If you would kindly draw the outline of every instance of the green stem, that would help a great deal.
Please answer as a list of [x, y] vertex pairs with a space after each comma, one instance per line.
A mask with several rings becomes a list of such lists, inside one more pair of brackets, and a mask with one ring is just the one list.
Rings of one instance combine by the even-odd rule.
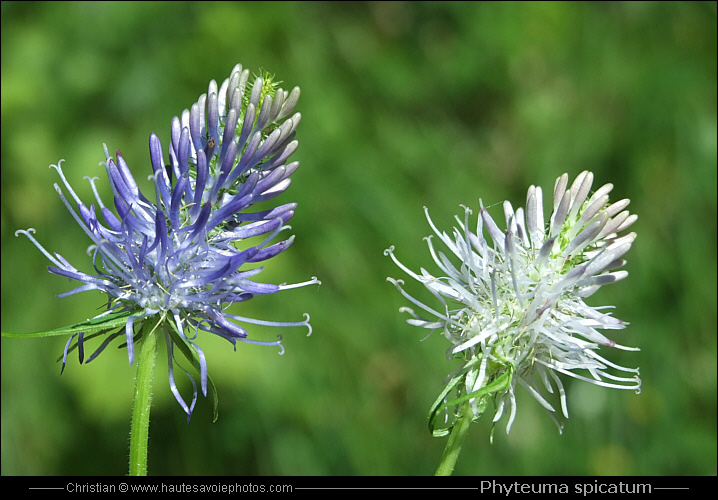
[[472, 420], [472, 411], [470, 405], [470, 400], [467, 400], [462, 407], [458, 418], [451, 431], [440, 463], [435, 474], [437, 476], [448, 476], [452, 475], [455, 465], [457, 461], [465, 438]]
[[149, 426], [152, 392], [152, 387], [157, 349], [157, 334], [147, 328], [141, 342], [138, 363], [130, 435], [130, 451], [129, 474], [133, 476], [147, 476], [147, 455]]

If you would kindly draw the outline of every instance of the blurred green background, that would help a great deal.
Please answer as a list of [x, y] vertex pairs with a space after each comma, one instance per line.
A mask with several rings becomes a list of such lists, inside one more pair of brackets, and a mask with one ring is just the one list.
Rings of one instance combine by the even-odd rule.
[[[298, 239], [263, 273], [268, 282], [299, 282], [316, 275], [324, 284], [256, 299], [240, 308], [246, 316], [291, 321], [310, 313], [315, 333], [308, 338], [302, 329], [283, 331], [286, 351], [240, 344], [236, 352], [222, 338], [200, 338], [219, 393], [219, 421], [211, 423], [211, 402], [201, 398], [189, 424], [168, 389], [164, 354], [159, 357], [150, 438], [149, 469], [154, 475], [425, 475], [434, 473], [446, 440], [429, 437], [426, 415], [454, 364], [445, 358], [446, 340], [408, 325], [397, 309], [406, 303], [385, 277], [405, 277], [382, 252], [393, 243], [401, 260], [413, 268], [433, 265], [422, 238], [431, 232], [421, 207], [428, 206], [437, 225], [449, 230], [462, 204], [524, 203], [529, 184], [551, 191], [555, 177], [592, 169], [598, 185], [614, 183], [612, 199], [631, 198], [638, 238], [628, 256], [629, 279], [600, 291], [588, 303], [617, 305], [615, 315], [631, 324], [611, 337], [642, 351], [603, 353], [618, 364], [641, 367], [644, 392], [614, 391], [566, 380], [571, 417], [561, 437], [541, 406], [519, 389], [517, 421], [507, 437], [504, 418], [489, 445], [490, 418], [473, 425], [455, 471], [464, 475], [716, 475], [716, 3], [710, 2], [547, 3], [353, 2], [309, 3], [2, 2], [2, 330], [13, 332], [49, 329], [91, 317], [104, 302], [98, 293], [55, 299], [75, 285], [46, 271], [47, 261], [26, 239], [12, 236], [16, 229], [33, 227], [44, 246], [89, 271], [88, 241], [52, 190], [57, 174], [46, 166], [64, 157], [64, 171], [80, 197], [92, 197], [85, 175], [102, 177], [103, 143], [121, 151], [139, 180], [149, 173], [148, 136], [154, 130], [166, 146], [171, 118], [196, 101], [211, 79], [222, 82], [237, 61], [253, 71], [268, 69], [289, 88], [300, 85], [299, 169], [281, 201], [300, 203], [292, 225]], [[57, 359], [67, 339], [2, 339], [2, 474], [125, 474], [134, 373], [124, 350], [108, 349], [92, 364], [79, 366], [73, 355], [62, 377]], [[256, 329], [256, 336], [272, 340], [276, 331]]]

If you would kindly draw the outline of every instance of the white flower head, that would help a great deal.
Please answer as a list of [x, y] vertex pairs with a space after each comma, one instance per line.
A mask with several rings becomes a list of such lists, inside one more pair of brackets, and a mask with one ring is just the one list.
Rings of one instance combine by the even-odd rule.
[[[613, 186], [607, 183], [590, 195], [593, 173], [583, 171], [569, 188], [567, 173], [557, 179], [554, 189], [553, 214], [545, 223], [541, 187], [530, 186], [525, 207], [516, 209], [506, 200], [503, 205], [507, 230], [503, 232], [481, 203], [476, 229], [470, 230], [469, 221], [472, 211], [465, 206], [463, 220], [457, 216], [458, 225], [451, 236], [437, 229], [425, 208], [426, 216], [434, 232], [450, 252], [446, 253], [434, 246], [432, 235], [426, 238], [431, 255], [440, 272], [436, 277], [423, 268], [418, 274], [405, 267], [395, 256], [393, 246], [385, 251], [403, 271], [425, 286], [439, 301], [438, 307], [430, 307], [407, 293], [401, 280], [388, 279], [421, 313], [407, 306], [400, 309], [410, 315], [409, 324], [432, 330], [441, 329], [451, 344], [448, 354], [464, 360], [452, 374], [430, 413], [430, 429], [437, 436], [448, 434], [457, 416], [447, 411], [469, 401], [475, 419], [482, 415], [493, 397], [496, 405], [494, 423], [508, 412], [508, 433], [516, 415], [515, 387], [519, 383], [548, 411], [561, 430], [563, 425], [548, 395], [557, 393], [563, 417], [568, 418], [566, 395], [559, 373], [605, 387], [640, 391], [639, 369], [621, 367], [598, 354], [601, 347], [638, 350], [620, 345], [604, 336], [599, 330], [622, 329], [626, 325], [601, 307], [589, 306], [583, 300], [602, 286], [626, 278], [627, 272], [619, 269], [626, 263], [622, 258], [635, 240], [635, 232], [618, 236], [638, 219], [625, 209], [630, 201], [626, 199], [610, 204], [607, 197]], [[436, 429], [435, 420], [439, 413], [444, 413], [447, 427]]]

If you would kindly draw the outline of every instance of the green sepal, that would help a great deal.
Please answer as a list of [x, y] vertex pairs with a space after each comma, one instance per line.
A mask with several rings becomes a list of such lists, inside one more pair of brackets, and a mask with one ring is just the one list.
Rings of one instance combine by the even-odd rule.
[[[187, 339], [180, 335], [173, 321], [168, 321], [167, 323], [172, 327], [165, 330], [170, 334], [174, 343], [186, 358], [195, 368], [199, 372], [201, 378], [201, 365], [199, 360], [199, 356]], [[218, 397], [215, 385], [209, 373], [207, 373], [207, 379], [209, 392], [211, 395], [213, 403], [213, 422], [216, 422], [218, 418]]]
[[[47, 331], [26, 333], [14, 333], [2, 332], [2, 337], [21, 338], [34, 338], [54, 336], [71, 335], [83, 332], [87, 335], [97, 336], [109, 330], [115, 329], [125, 325], [127, 320], [134, 312], [128, 311], [124, 311], [100, 316], [85, 321], [77, 324]], [[86, 339], [92, 338], [88, 336]]]
[[510, 385], [513, 374], [513, 366], [508, 365], [505, 371], [492, 382], [475, 391], [444, 403], [447, 395], [461, 383], [463, 383], [465, 374], [478, 362], [477, 358], [468, 363], [449, 381], [432, 406], [429, 416], [428, 427], [433, 437], [442, 437], [447, 435], [453, 430], [453, 423], [447, 427], [439, 428], [435, 428], [437, 415], [442, 411], [449, 407], [461, 405], [471, 399], [480, 398], [479, 405], [484, 408], [486, 404], [486, 398], [491, 395], [507, 389]]

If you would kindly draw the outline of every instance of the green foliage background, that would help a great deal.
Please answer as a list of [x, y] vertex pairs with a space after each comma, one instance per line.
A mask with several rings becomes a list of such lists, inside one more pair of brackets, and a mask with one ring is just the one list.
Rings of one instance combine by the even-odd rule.
[[[423, 238], [430, 233], [421, 206], [428, 206], [436, 223], [449, 230], [462, 204], [524, 203], [529, 184], [551, 190], [556, 176], [593, 170], [597, 185], [614, 183], [613, 199], [631, 197], [638, 239], [628, 256], [630, 279], [602, 290], [590, 303], [617, 305], [616, 316], [632, 324], [612, 337], [641, 353], [611, 352], [606, 356], [622, 365], [641, 366], [644, 391], [639, 395], [568, 382], [570, 419], [561, 437], [541, 406], [520, 391], [518, 417], [509, 436], [500, 423], [492, 446], [488, 440], [490, 417], [472, 426], [456, 474], [716, 475], [716, 4], [712, 2], [548, 3], [385, 2], [367, 3], [2, 2], [2, 331], [49, 330], [91, 317], [103, 303], [99, 293], [55, 299], [73, 284], [46, 271], [47, 261], [26, 239], [12, 236], [16, 229], [33, 227], [44, 246], [89, 269], [88, 241], [54, 193], [55, 172], [46, 166], [63, 158], [67, 177], [82, 198], [92, 196], [84, 176], [101, 176], [102, 144], [121, 151], [139, 180], [150, 172], [147, 139], [154, 130], [166, 145], [171, 118], [196, 100], [211, 78], [221, 82], [237, 61], [252, 70], [268, 69], [289, 87], [301, 86], [298, 160], [303, 163], [282, 201], [298, 201], [294, 246], [265, 271], [268, 282], [298, 282], [317, 275], [324, 284], [253, 300], [242, 307], [247, 316], [290, 321], [310, 312], [315, 333], [307, 338], [301, 329], [284, 332], [286, 352], [241, 344], [235, 353], [221, 338], [200, 339], [219, 392], [219, 422], [211, 423], [211, 402], [201, 399], [189, 425], [167, 386], [165, 361], [160, 356], [150, 436], [149, 473], [159, 475], [425, 475], [434, 473], [446, 441], [429, 436], [425, 417], [453, 363], [445, 358], [446, 341], [437, 334], [422, 342], [423, 332], [406, 324], [397, 309], [406, 303], [384, 278], [404, 276], [382, 252], [393, 243], [400, 258], [412, 268], [432, 265]], [[57, 359], [66, 339], [2, 339], [2, 474], [125, 474], [134, 371], [124, 351], [109, 349], [90, 365], [78, 365], [74, 355], [62, 377]], [[271, 340], [275, 331], [254, 330]]]

